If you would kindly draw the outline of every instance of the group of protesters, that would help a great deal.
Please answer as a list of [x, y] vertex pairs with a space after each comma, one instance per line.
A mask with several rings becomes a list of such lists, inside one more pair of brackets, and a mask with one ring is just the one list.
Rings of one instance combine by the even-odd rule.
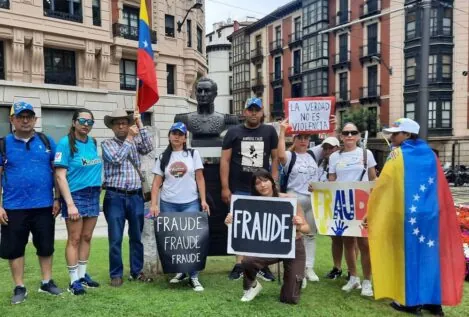
[[[75, 110], [69, 134], [60, 139], [56, 147], [53, 139], [33, 130], [36, 120], [34, 108], [26, 102], [17, 102], [12, 106], [11, 121], [15, 131], [0, 141], [3, 198], [0, 213], [1, 232], [0, 257], [8, 259], [15, 286], [12, 303], [16, 304], [25, 300], [27, 293], [23, 280], [25, 247], [31, 231], [41, 267], [42, 279], [39, 291], [55, 295], [62, 293], [52, 279], [52, 256], [54, 252], [54, 230], [55, 218], [60, 211], [66, 220], [67, 232], [66, 259], [70, 280], [68, 290], [75, 295], [86, 294], [85, 288], [95, 288], [101, 285], [91, 277], [87, 267], [92, 236], [100, 209], [100, 195], [102, 187], [106, 189], [103, 205], [103, 211], [108, 224], [110, 285], [116, 287], [123, 285], [122, 241], [125, 222], [129, 225], [130, 269], [129, 281], [152, 281], [143, 272], [143, 246], [141, 240], [144, 218], [144, 203], [140, 173], [141, 156], [153, 151], [153, 143], [138, 114], [130, 115], [120, 108], [104, 118], [105, 125], [113, 131], [115, 136], [102, 142], [102, 158], [98, 153], [96, 140], [89, 135], [94, 123], [93, 113], [86, 109]], [[283, 285], [280, 296], [282, 302], [294, 304], [299, 303], [301, 289], [307, 287], [307, 282], [318, 282], [319, 278], [314, 269], [317, 231], [313, 215], [310, 195], [312, 182], [367, 182], [377, 179], [375, 168], [377, 164], [372, 152], [357, 146], [362, 136], [355, 123], [344, 123], [339, 138], [330, 135], [319, 145], [310, 148], [311, 134], [294, 134], [292, 147], [286, 150], [286, 132], [289, 128], [288, 118], [281, 122], [279, 134], [272, 125], [263, 124], [264, 110], [260, 98], [248, 98], [243, 112], [245, 122], [228, 130], [223, 141], [220, 163], [221, 199], [229, 205], [232, 195], [242, 195], [272, 197], [296, 197], [298, 202], [297, 213], [293, 220], [297, 233], [294, 259], [280, 259], [236, 256], [236, 262], [228, 278], [234, 280], [243, 278], [243, 302], [252, 301], [263, 288], [255, 277], [268, 281], [276, 280], [268, 266], [281, 261], [284, 265]], [[211, 212], [207, 201], [202, 160], [198, 151], [187, 147], [187, 128], [182, 122], [175, 122], [169, 130], [167, 147], [155, 162], [149, 214], [155, 218], [162, 212]], [[342, 276], [342, 254], [344, 254], [348, 273], [342, 290], [348, 292], [360, 288], [362, 296], [370, 297], [374, 295], [372, 284], [370, 251], [367, 238], [332, 236], [332, 270], [324, 277], [334, 280]], [[409, 119], [402, 119], [407, 123], [388, 131], [394, 147], [417, 137], [419, 124]], [[179, 283], [187, 280], [194, 291], [204, 291], [197, 272], [178, 272], [169, 283]], [[443, 315], [441, 305], [423, 306], [434, 315]], [[363, 278], [361, 282], [356, 266], [359, 253], [362, 262]], [[411, 309], [396, 302], [392, 307], [404, 312]], [[227, 226], [231, 225], [233, 216], [229, 213], [224, 220]], [[335, 123], [335, 116], [330, 116], [331, 123]], [[281, 187], [281, 173], [284, 179]]]

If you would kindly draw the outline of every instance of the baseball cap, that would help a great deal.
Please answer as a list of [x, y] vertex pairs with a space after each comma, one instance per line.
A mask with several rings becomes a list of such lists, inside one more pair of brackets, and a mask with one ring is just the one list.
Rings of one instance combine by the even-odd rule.
[[169, 131], [171, 132], [176, 130], [182, 132], [184, 134], [188, 133], [187, 132], [187, 129], [184, 123], [180, 122], [174, 122]]
[[21, 101], [18, 102], [14, 103], [12, 107], [12, 112], [11, 110], [10, 115], [13, 115], [18, 116], [21, 112], [26, 111], [31, 111], [34, 115], [35, 113], [33, 106], [31, 104]]
[[251, 106], [255, 106], [259, 108], [260, 109], [262, 109], [262, 100], [260, 98], [254, 97], [252, 98], [248, 98], [245, 104], [245, 109], [249, 108]]
[[420, 133], [419, 132], [420, 127], [418, 123], [411, 119], [405, 118], [401, 118], [393, 122], [393, 123], [391, 127], [386, 129], [383, 129], [383, 132], [387, 133], [404, 132], [416, 134]]
[[338, 139], [334, 137], [326, 137], [328, 138], [324, 139], [321, 145], [328, 144], [334, 147], [335, 146], [339, 147], [340, 145], [340, 143]]

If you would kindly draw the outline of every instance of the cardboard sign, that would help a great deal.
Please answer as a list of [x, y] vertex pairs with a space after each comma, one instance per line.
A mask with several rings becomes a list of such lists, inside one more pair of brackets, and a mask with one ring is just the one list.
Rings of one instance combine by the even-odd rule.
[[293, 217], [296, 213], [297, 202], [295, 198], [254, 197], [233, 195], [231, 199], [231, 212], [233, 216], [233, 220], [232, 224], [228, 226], [228, 242], [227, 253], [232, 254], [274, 258], [295, 258], [295, 241], [296, 231], [293, 222]]
[[311, 182], [313, 189], [311, 195], [311, 199], [313, 210], [313, 214], [319, 235], [366, 237], [368, 236], [367, 230], [362, 225], [362, 221], [367, 211], [367, 204], [370, 192], [374, 185], [374, 182]]
[[156, 217], [154, 221], [155, 234], [158, 252], [162, 265], [164, 273], [174, 273], [199, 271], [204, 270], [209, 247], [209, 230], [207, 214], [203, 212], [193, 213], [165, 212]]
[[335, 114], [335, 97], [304, 97], [302, 98], [285, 99], [284, 105], [286, 117], [289, 118], [289, 123], [292, 128], [287, 132], [291, 134], [297, 134], [306, 133], [311, 134], [331, 132], [334, 130], [334, 126], [329, 123], [331, 115]]

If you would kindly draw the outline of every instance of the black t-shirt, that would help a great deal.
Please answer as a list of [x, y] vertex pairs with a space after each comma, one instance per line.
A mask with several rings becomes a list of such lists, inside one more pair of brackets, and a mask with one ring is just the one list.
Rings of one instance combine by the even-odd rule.
[[247, 128], [242, 124], [228, 130], [224, 138], [222, 146], [223, 150], [232, 149], [232, 153], [230, 165], [229, 180], [229, 184], [231, 192], [240, 191], [250, 192], [250, 187], [252, 172], [259, 168], [263, 168], [269, 171], [271, 151], [277, 149], [278, 143], [278, 136], [276, 131], [273, 126], [261, 124], [257, 129], [251, 129]]

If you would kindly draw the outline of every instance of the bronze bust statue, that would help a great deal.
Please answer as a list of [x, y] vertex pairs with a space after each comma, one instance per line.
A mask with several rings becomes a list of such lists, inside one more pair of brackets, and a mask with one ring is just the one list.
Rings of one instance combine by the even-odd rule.
[[193, 147], [214, 147], [221, 146], [222, 142], [220, 134], [230, 126], [240, 123], [239, 117], [235, 115], [224, 114], [214, 111], [214, 100], [217, 95], [217, 85], [213, 80], [203, 76], [197, 83], [196, 87], [197, 111], [189, 113], [177, 114], [174, 119], [174, 122], [183, 122], [191, 133], [192, 134], [191, 145]]

